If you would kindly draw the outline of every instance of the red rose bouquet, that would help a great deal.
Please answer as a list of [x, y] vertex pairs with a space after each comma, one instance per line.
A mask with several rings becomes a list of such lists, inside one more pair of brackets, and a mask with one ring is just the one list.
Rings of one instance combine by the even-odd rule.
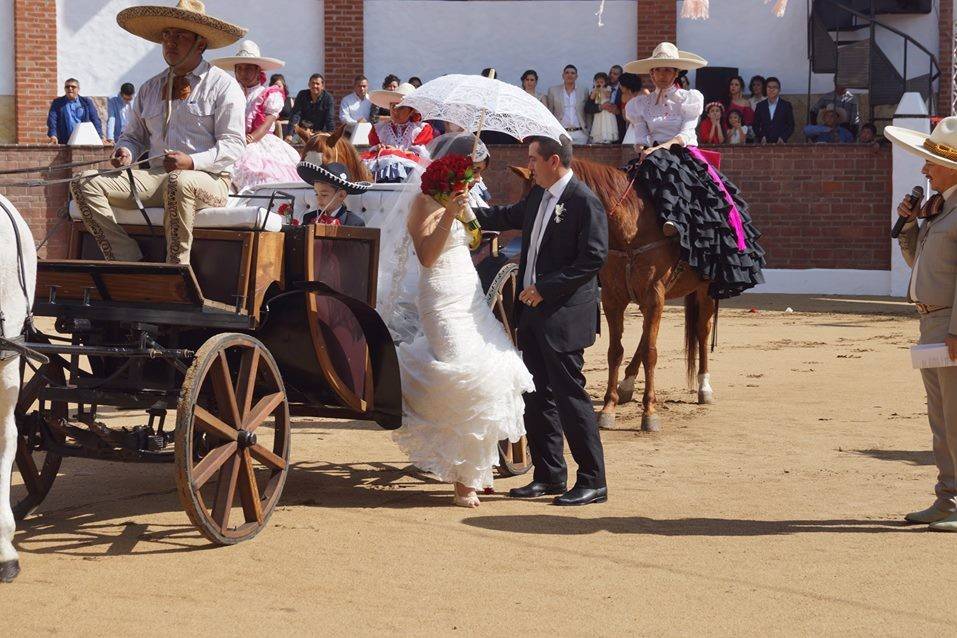
[[[432, 162], [423, 174], [421, 182], [421, 189], [423, 193], [430, 196], [442, 205], [447, 205], [452, 195], [458, 192], [467, 192], [471, 187], [474, 181], [473, 163], [470, 157], [459, 155], [448, 155]], [[481, 243], [481, 228], [473, 213], [467, 208], [465, 219], [458, 219], [465, 225], [470, 237], [470, 249], [475, 250]]]

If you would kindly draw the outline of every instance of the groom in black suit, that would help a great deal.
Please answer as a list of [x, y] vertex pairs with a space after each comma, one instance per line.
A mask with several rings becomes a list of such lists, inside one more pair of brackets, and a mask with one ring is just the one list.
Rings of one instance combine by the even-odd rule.
[[[534, 377], [536, 391], [525, 396], [525, 421], [534, 467], [534, 479], [528, 486], [510, 490], [511, 497], [526, 498], [558, 493], [555, 505], [581, 505], [608, 500], [603, 455], [595, 414], [582, 371], [584, 349], [594, 343], [599, 319], [599, 293], [597, 274], [607, 258], [608, 246], [607, 218], [601, 202], [571, 171], [572, 147], [569, 139], [559, 143], [546, 137], [534, 137], [530, 143], [528, 160], [536, 185], [521, 202], [474, 211], [483, 228], [491, 230], [522, 229], [523, 239], [519, 279], [523, 286], [517, 311], [518, 341], [525, 363]], [[563, 456], [563, 432], [578, 467], [576, 485], [566, 493], [567, 468]]]

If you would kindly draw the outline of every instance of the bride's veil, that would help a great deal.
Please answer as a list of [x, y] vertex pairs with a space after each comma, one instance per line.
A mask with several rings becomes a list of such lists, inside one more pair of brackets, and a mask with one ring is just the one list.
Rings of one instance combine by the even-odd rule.
[[414, 200], [421, 191], [421, 176], [424, 170], [420, 168], [411, 173], [406, 182], [399, 184], [390, 184], [382, 190], [375, 189], [362, 197], [381, 196], [380, 205], [367, 208], [369, 212], [365, 215], [366, 227], [380, 228], [380, 237], [377, 294], [377, 311], [390, 330], [396, 342], [410, 342], [419, 331], [420, 326], [416, 303], [418, 285], [419, 265], [407, 227], [407, 221]]

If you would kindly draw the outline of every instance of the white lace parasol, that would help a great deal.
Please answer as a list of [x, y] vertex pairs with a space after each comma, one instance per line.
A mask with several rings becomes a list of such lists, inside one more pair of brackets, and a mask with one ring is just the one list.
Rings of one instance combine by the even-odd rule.
[[521, 141], [530, 136], [545, 136], [560, 142], [562, 135], [569, 136], [564, 128], [547, 107], [535, 97], [516, 86], [497, 80], [475, 75], [451, 74], [429, 81], [404, 98], [400, 105], [415, 108], [425, 120], [439, 120], [454, 123], [469, 132], [488, 130], [503, 132]]

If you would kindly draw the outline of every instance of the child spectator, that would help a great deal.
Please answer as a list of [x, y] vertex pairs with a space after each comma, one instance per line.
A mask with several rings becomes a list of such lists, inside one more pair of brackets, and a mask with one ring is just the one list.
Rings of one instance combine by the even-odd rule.
[[705, 115], [699, 124], [697, 134], [699, 144], [724, 144], [726, 139], [723, 125], [724, 111], [724, 106], [719, 102], [715, 101], [706, 105], [705, 110]]
[[746, 143], [748, 136], [748, 128], [743, 123], [742, 114], [737, 110], [728, 112], [728, 124], [729, 128], [727, 132], [726, 140], [728, 144], [742, 144]]
[[595, 73], [593, 87], [589, 99], [592, 105], [589, 111], [594, 113], [591, 131], [590, 142], [594, 144], [604, 144], [617, 142], [618, 136], [618, 127], [615, 115], [611, 112], [601, 107], [611, 100], [611, 90], [608, 86], [608, 75], [603, 72]]

